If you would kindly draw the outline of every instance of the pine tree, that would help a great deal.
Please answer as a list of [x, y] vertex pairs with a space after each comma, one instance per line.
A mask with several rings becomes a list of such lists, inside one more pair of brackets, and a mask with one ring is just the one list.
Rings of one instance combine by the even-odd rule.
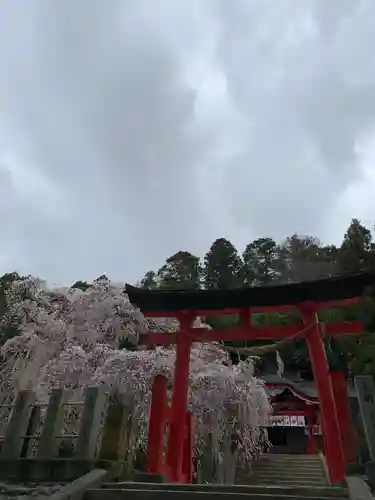
[[350, 224], [348, 229], [344, 235], [344, 239], [339, 252], [339, 266], [341, 271], [351, 273], [374, 268], [375, 264], [375, 247], [372, 236], [371, 231], [361, 224], [358, 219], [353, 219]]
[[91, 285], [85, 281], [79, 280], [72, 285], [72, 289], [78, 289], [82, 291], [85, 291], [91, 287], [93, 285]]
[[332, 276], [338, 273], [337, 262], [337, 250], [332, 246], [322, 246], [318, 239], [310, 236], [294, 234], [286, 239], [280, 247], [280, 255], [282, 263], [282, 273], [284, 281], [307, 281]]
[[209, 290], [234, 288], [239, 287], [244, 285], [244, 265], [237, 251], [231, 242], [223, 238], [215, 240], [204, 259], [203, 278], [204, 287]]
[[146, 272], [140, 284], [141, 287], [147, 289], [153, 289], [157, 288], [158, 284], [157, 283], [156, 273], [154, 271], [150, 270], [151, 271]]
[[269, 283], [277, 280], [280, 275], [280, 249], [273, 239], [269, 238], [260, 238], [248, 244], [243, 254], [244, 267], [246, 284], [251, 285], [251, 284], [256, 285]]
[[199, 258], [186, 251], [180, 251], [168, 258], [164, 266], [157, 272], [157, 278], [160, 288], [175, 289], [199, 289], [201, 276], [200, 262]]

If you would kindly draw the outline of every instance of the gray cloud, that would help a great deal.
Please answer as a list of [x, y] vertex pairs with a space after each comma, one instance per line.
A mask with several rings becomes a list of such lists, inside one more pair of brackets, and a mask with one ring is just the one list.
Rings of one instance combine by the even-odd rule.
[[[107, 245], [111, 246], [104, 255], [110, 261], [111, 255], [126, 261], [137, 255], [151, 255], [154, 251], [160, 260], [178, 245], [196, 245], [200, 238], [194, 227], [194, 220], [203, 225], [206, 217], [196, 192], [198, 168], [204, 162], [209, 136], [195, 120], [195, 92], [185, 81], [174, 50], [152, 25], [145, 15], [145, 3], [90, 1], [90, 11], [84, 2], [34, 1], [28, 12], [19, 17], [17, 7], [8, 7], [14, 29], [9, 36], [11, 47], [6, 47], [9, 64], [2, 76], [2, 106], [7, 108], [13, 129], [23, 143], [27, 158], [48, 178], [66, 191], [68, 207], [74, 218], [72, 232], [60, 221], [62, 234], [57, 240], [64, 248], [68, 262], [75, 257], [68, 249], [84, 236], [94, 255], [103, 250], [103, 233], [108, 235]], [[44, 262], [51, 249], [42, 250]]]
[[[232, 168], [228, 170], [231, 179], [236, 176], [238, 182], [231, 182], [232, 210], [243, 223], [249, 217], [254, 231], [282, 236], [287, 232], [300, 231], [321, 232], [323, 220], [331, 210], [340, 194], [359, 175], [356, 149], [357, 141], [374, 126], [375, 108], [375, 72], [370, 70], [374, 64], [369, 47], [374, 43], [375, 31], [374, 5], [369, 2], [314, 1], [298, 2], [291, 0], [277, 4], [267, 0], [263, 2], [236, 2], [236, 9], [223, 0], [220, 15], [223, 25], [218, 57], [227, 76], [228, 88], [233, 102], [244, 116], [245, 138], [236, 157], [229, 160]], [[361, 39], [360, 46], [348, 42]]]
[[[336, 211], [344, 192], [362, 176], [356, 148], [358, 140], [372, 131], [375, 106], [375, 71], [371, 48], [375, 41], [375, 20], [372, 1], [285, 0], [281, 3], [238, 0], [233, 2], [196, 0], [184, 3], [167, 0], [92, 0], [88, 3], [69, 0], [30, 0], [20, 9], [13, 1], [0, 0], [0, 159], [8, 173], [0, 176], [0, 190], [8, 201], [0, 205], [0, 213], [8, 221], [1, 249], [8, 256], [0, 265], [40, 274], [52, 280], [67, 283], [76, 278], [90, 279], [104, 272], [116, 278], [134, 280], [146, 270], [160, 265], [165, 257], [181, 247], [202, 254], [214, 238], [225, 234], [241, 246], [254, 237], [270, 234], [278, 238], [295, 231], [310, 232], [334, 241], [339, 237], [338, 228], [349, 223]], [[364, 207], [352, 216], [367, 216], [371, 209]]]

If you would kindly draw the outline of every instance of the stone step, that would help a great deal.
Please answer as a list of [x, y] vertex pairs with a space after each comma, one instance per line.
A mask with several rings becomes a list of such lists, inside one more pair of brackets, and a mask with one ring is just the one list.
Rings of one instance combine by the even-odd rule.
[[286, 478], [291, 478], [297, 480], [295, 481], [301, 480], [305, 480], [314, 482], [315, 481], [324, 481], [327, 485], [327, 479], [325, 475], [294, 474], [290, 472], [282, 474], [277, 473], [272, 471], [265, 472], [255, 472], [250, 474], [242, 475], [236, 475], [236, 478], [240, 479], [241, 478], [246, 478], [250, 480], [257, 479], [265, 479], [274, 480]]
[[307, 463], [320, 461], [320, 456], [318, 455], [282, 455], [268, 454], [264, 454], [259, 456], [257, 459], [260, 460], [267, 459], [275, 461], [303, 461]]
[[334, 487], [325, 485], [321, 487], [276, 486], [242, 485], [214, 484], [191, 484], [169, 483], [150, 483], [128, 482], [114, 482], [112, 483], [104, 483], [101, 489], [120, 489], [129, 491], [134, 489], [149, 490], [161, 490], [188, 491], [191, 493], [197, 491], [233, 493], [261, 493], [268, 492], [274, 494], [278, 493], [286, 495], [291, 495], [297, 492], [300, 497], [329, 497], [333, 499], [348, 497], [348, 489], [341, 487]]
[[288, 471], [294, 470], [299, 471], [304, 470], [318, 472], [324, 470], [322, 464], [316, 464], [312, 465], [304, 464], [290, 464], [286, 465], [276, 464], [272, 464], [264, 462], [259, 463], [252, 465], [252, 470], [264, 469]]
[[319, 460], [319, 455], [313, 454], [293, 454], [273, 453], [264, 453], [260, 455], [261, 460], [263, 457], [267, 457], [278, 459], [295, 459], [309, 461]]
[[302, 485], [311, 484], [328, 485], [326, 478], [299, 478], [301, 477], [295, 478], [292, 476], [275, 476], [269, 475], [267, 476], [251, 476], [246, 483], [251, 484], [265, 483], [277, 485], [282, 484], [286, 482], [291, 482], [298, 485], [298, 484]]
[[278, 486], [289, 485], [310, 487], [322, 487], [327, 486], [327, 482], [323, 481], [299, 480], [301, 479], [295, 480], [292, 478], [276, 479], [278, 480], [267, 478], [263, 479], [259, 478], [261, 479], [252, 480], [251, 485], [267, 485], [274, 484]]
[[[304, 500], [305, 496], [300, 496], [297, 491], [289, 495], [264, 492], [266, 493], [239, 493], [211, 491], [190, 491], [186, 490], [164, 489], [94, 489], [86, 491], [85, 500], [124, 500], [130, 496], [132, 500], [164, 500], [169, 497], [172, 500], [187, 500], [191, 499], [193, 494], [195, 500], [240, 500], [244, 499], [259, 500]], [[311, 500], [332, 500], [332, 497], [318, 496], [308, 498]], [[343, 500], [347, 500], [347, 497], [342, 497]], [[341, 500], [339, 496], [337, 500]]]
[[251, 478], [275, 478], [273, 479], [281, 478], [279, 479], [286, 478], [294, 478], [297, 480], [302, 479], [309, 480], [314, 481], [314, 480], [327, 482], [327, 477], [323, 474], [319, 474], [297, 473], [294, 474], [289, 471], [288, 473], [284, 473], [276, 471], [255, 471], [250, 474], [239, 474], [235, 476], [238, 478], [244, 477]]
[[280, 481], [287, 480], [291, 480], [297, 484], [299, 480], [304, 483], [306, 482], [313, 483], [317, 482], [322, 483], [327, 485], [328, 483], [326, 477], [322, 476], [316, 477], [306, 476], [295, 476], [290, 474], [282, 475], [269, 473], [267, 474], [256, 474], [245, 476], [236, 476], [236, 482], [239, 483], [242, 479], [244, 484], [251, 484], [258, 481], [268, 481], [272, 484], [276, 484]]
[[266, 465], [261, 465], [253, 467], [252, 472], [264, 472], [273, 471], [279, 473], [292, 473], [301, 474], [305, 473], [313, 475], [324, 475], [324, 471], [322, 467], [318, 469], [319, 468], [312, 468], [314, 469], [299, 467], [292, 468], [274, 467], [270, 467]]
[[265, 464], [280, 467], [298, 466], [301, 467], [320, 467], [322, 466], [322, 462], [320, 460], [316, 461], [309, 462], [298, 460], [286, 461], [288, 460], [275, 460], [265, 459], [261, 459], [257, 461], [252, 462], [254, 466], [261, 464]]
[[283, 458], [273, 457], [270, 455], [266, 457], [261, 457], [256, 463], [266, 463], [278, 465], [287, 465], [294, 464], [308, 466], [321, 465], [321, 461], [319, 457], [316, 459], [311, 459], [309, 460], [290, 457]]
[[322, 470], [322, 462], [316, 463], [308, 463], [300, 462], [286, 463], [263, 461], [262, 461], [252, 464], [253, 468], [260, 467], [269, 467], [283, 469], [288, 469], [293, 468], [297, 469], [301, 469]]
[[236, 483], [245, 482], [248, 484], [279, 484], [308, 485], [312, 484], [327, 485], [327, 480], [323, 465], [319, 456], [299, 455], [278, 455], [268, 454], [261, 456], [259, 460], [253, 464], [252, 471], [243, 473], [241, 470], [236, 471]]
[[252, 470], [248, 472], [237, 470], [235, 480], [236, 484], [265, 485], [291, 486], [296, 487], [300, 486], [309, 487], [319, 486], [320, 487], [329, 487], [328, 482], [324, 468], [320, 456], [316, 455], [283, 455], [265, 454], [260, 457], [258, 461], [252, 464]]
[[322, 463], [320, 462], [309, 463], [299, 462], [292, 462], [288, 463], [274, 462], [263, 460], [256, 463], [252, 464], [254, 468], [258, 466], [265, 466], [275, 468], [289, 469], [292, 468], [315, 469], [321, 469], [322, 467]]
[[[323, 469], [318, 470], [300, 469], [284, 469], [265, 467], [257, 467], [252, 470], [247, 472], [246, 474], [252, 474], [250, 475], [259, 474], [269, 474], [267, 473], [278, 475], [289, 475], [298, 476], [321, 477], [326, 477]], [[240, 471], [237, 472], [240, 474]]]
[[266, 476], [249, 476], [249, 484], [255, 483], [261, 481], [267, 481], [271, 484], [278, 484], [282, 481], [292, 481], [295, 483], [301, 482], [301, 484], [309, 483], [314, 484], [312, 483], [317, 483], [328, 484], [325, 477], [304, 477], [282, 476], [273, 476], [270, 474]]

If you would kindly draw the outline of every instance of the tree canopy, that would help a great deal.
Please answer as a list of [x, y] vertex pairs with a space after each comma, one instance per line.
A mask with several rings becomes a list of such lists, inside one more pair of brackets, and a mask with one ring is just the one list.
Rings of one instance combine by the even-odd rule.
[[[278, 243], [269, 237], [258, 238], [248, 243], [241, 254], [229, 240], [222, 238], [215, 240], [206, 254], [201, 265], [199, 257], [190, 258], [199, 277], [195, 273], [193, 282], [185, 288], [194, 288], [215, 289], [315, 280], [320, 278], [375, 269], [375, 244], [371, 230], [367, 228], [357, 219], [353, 219], [344, 235], [340, 246], [322, 244], [317, 238], [308, 235], [294, 234]], [[332, 361], [337, 358], [339, 351], [343, 353], [351, 373], [370, 373], [375, 375], [375, 303], [373, 298], [367, 298], [361, 305], [344, 310], [328, 311], [329, 320], [345, 320], [362, 319], [366, 332], [362, 338], [344, 338], [328, 350]], [[189, 252], [179, 252], [167, 260], [159, 272], [148, 271], [141, 285], [147, 288], [167, 287], [176, 288], [182, 283], [189, 281], [189, 274], [184, 266], [178, 265], [179, 255]], [[302, 339], [282, 346], [281, 353], [285, 366], [301, 371], [307, 377], [312, 377], [306, 346]], [[293, 319], [290, 313], [257, 314], [253, 320], [259, 324], [285, 324]], [[222, 328], [236, 324], [237, 318], [233, 316], [223, 316], [206, 319], [209, 325], [216, 328]], [[149, 279], [150, 276], [159, 276], [163, 275], [163, 285]], [[245, 344], [236, 342], [235, 346], [239, 347]]]

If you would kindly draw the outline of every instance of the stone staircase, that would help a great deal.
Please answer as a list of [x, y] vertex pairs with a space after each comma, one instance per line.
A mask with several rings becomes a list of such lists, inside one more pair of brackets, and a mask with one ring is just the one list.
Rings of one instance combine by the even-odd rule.
[[125, 500], [129, 498], [133, 500], [287, 500], [348, 500], [349, 497], [347, 487], [329, 486], [320, 457], [316, 456], [286, 455], [270, 455], [263, 455], [258, 463], [257, 462], [251, 474], [246, 474], [238, 472], [235, 485], [204, 484], [196, 485], [136, 482], [103, 483], [101, 487], [89, 489], [85, 495], [85, 500]]
[[124, 500], [128, 499], [135, 500], [307, 500], [348, 500], [348, 493], [346, 489], [327, 486], [323, 487], [288, 486], [270, 485], [221, 485], [215, 484], [195, 485], [156, 483], [119, 483], [105, 483], [101, 488], [88, 490], [85, 495], [85, 500]]
[[235, 481], [237, 484], [266, 485], [292, 486], [319, 487], [328, 487], [328, 482], [321, 458], [317, 455], [308, 455], [266, 454], [261, 456], [260, 460], [255, 463], [252, 472], [246, 474], [240, 471], [237, 472]]

